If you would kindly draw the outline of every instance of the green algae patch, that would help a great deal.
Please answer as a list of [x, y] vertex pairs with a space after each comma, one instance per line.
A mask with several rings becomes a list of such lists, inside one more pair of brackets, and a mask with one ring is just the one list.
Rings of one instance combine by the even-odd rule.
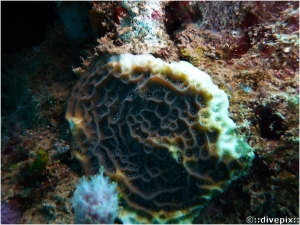
[[205, 52], [204, 48], [200, 47], [199, 47], [195, 49], [195, 52], [199, 58], [199, 59], [202, 58]]
[[192, 51], [191, 51], [186, 48], [180, 48], [180, 51], [182, 58], [188, 61], [194, 65], [198, 65], [203, 57], [204, 57], [205, 53], [205, 49], [203, 47], [199, 47]]
[[37, 152], [37, 154], [36, 158], [33, 162], [29, 164], [28, 172], [33, 175], [37, 175], [44, 171], [47, 165], [49, 158], [47, 153], [44, 149], [40, 148], [39, 148]]
[[19, 162], [14, 162], [16, 163], [12, 163], [9, 167], [10, 170], [14, 170], [19, 168], [20, 164]]

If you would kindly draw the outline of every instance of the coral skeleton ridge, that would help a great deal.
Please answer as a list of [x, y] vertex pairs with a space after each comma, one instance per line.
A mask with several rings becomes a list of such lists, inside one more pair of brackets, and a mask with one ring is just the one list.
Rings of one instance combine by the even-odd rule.
[[250, 146], [237, 136], [235, 131], [236, 125], [228, 116], [229, 101], [224, 91], [219, 89], [212, 81], [209, 75], [199, 70], [187, 62], [174, 62], [169, 64], [151, 55], [138, 55], [125, 54], [104, 58], [96, 57], [72, 89], [68, 99], [66, 117], [69, 122], [73, 137], [72, 144], [72, 154], [80, 160], [87, 175], [94, 175], [102, 165], [105, 169], [105, 175], [117, 182], [117, 189], [121, 194], [119, 219], [124, 223], [191, 223], [203, 204], [209, 200], [213, 194], [218, 193], [228, 186], [231, 180], [245, 173], [249, 167], [254, 154]]

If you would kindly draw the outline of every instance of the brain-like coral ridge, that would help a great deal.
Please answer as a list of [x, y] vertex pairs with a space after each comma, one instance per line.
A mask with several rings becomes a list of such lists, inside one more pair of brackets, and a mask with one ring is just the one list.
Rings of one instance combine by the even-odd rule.
[[150, 55], [136, 55], [124, 54], [105, 58], [95, 58], [80, 79], [72, 89], [68, 100], [66, 117], [70, 124], [73, 137], [72, 146], [72, 154], [81, 161], [86, 174], [92, 175], [98, 172], [100, 166], [106, 167], [105, 175], [116, 181], [118, 190], [121, 194], [119, 219], [124, 223], [163, 223], [192, 222], [194, 216], [199, 212], [200, 208], [214, 193], [221, 192], [234, 177], [245, 173], [249, 167], [253, 156], [252, 149], [236, 135], [234, 122], [228, 117], [229, 101], [224, 91], [220, 90], [211, 80], [210, 76], [186, 62], [175, 62], [168, 64]]

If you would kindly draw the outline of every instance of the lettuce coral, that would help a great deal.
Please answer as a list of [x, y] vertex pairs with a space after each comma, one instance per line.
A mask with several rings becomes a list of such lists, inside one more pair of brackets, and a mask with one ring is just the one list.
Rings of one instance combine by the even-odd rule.
[[101, 166], [105, 167], [107, 176], [118, 182], [117, 189], [121, 194], [119, 219], [124, 223], [191, 223], [193, 219], [198, 213], [202, 205], [208, 201], [214, 193], [218, 193], [228, 186], [231, 180], [245, 173], [249, 167], [254, 155], [250, 146], [237, 136], [235, 129], [236, 125], [228, 116], [229, 101], [224, 91], [219, 89], [212, 81], [210, 76], [188, 63], [182, 61], [169, 64], [150, 55], [138, 55], [125, 54], [117, 56], [112, 56], [105, 59], [98, 57], [93, 61], [73, 88], [68, 98], [66, 117], [69, 122], [73, 137], [72, 146], [72, 154], [81, 161], [86, 174], [95, 174]]

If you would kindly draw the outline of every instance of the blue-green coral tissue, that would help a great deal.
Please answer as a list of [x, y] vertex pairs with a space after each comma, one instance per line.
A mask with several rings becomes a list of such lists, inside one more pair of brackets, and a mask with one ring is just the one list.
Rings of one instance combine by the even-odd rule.
[[86, 174], [95, 174], [102, 165], [106, 170], [104, 174], [117, 182], [117, 188], [122, 197], [120, 201], [120, 209], [118, 217], [123, 223], [191, 223], [201, 208], [211, 197], [215, 193], [222, 192], [229, 184], [231, 180], [246, 173], [254, 156], [252, 148], [239, 137], [235, 131], [236, 125], [228, 116], [229, 101], [227, 95], [212, 82], [210, 76], [186, 62], [174, 62], [170, 64], [150, 55], [138, 55], [124, 54], [105, 58], [95, 58], [71, 91], [68, 99], [66, 117], [70, 124], [73, 137], [72, 146], [72, 154], [81, 161]]

